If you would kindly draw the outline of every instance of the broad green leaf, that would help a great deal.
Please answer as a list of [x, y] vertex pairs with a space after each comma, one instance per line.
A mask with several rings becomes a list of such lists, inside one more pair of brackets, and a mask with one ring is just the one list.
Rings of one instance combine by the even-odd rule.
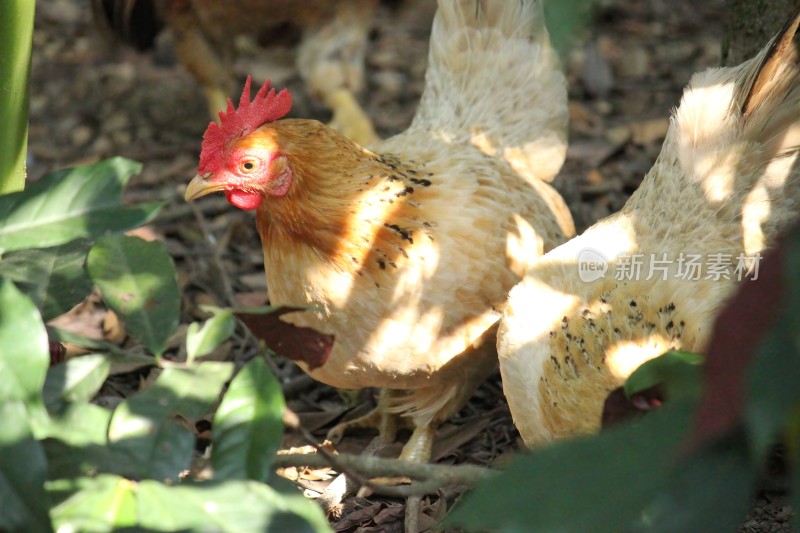
[[40, 444], [32, 437], [28, 421], [28, 412], [22, 401], [5, 399], [0, 402], [0, 481], [0, 528], [4, 531], [52, 531], [48, 514], [48, 499], [44, 489], [46, 474], [46, 459]]
[[10, 281], [0, 278], [0, 377], [0, 402], [17, 400], [25, 402], [28, 407], [41, 404], [40, 394], [49, 362], [48, 340], [46, 331], [38, 311], [29, 298], [21, 293]]
[[[748, 377], [749, 386], [747, 402], [745, 409], [745, 418], [756, 456], [764, 458], [783, 430], [794, 407], [800, 400], [800, 391], [795, 376], [800, 376], [800, 355], [794, 350], [792, 341], [787, 331], [782, 331], [779, 329], [770, 333], [761, 343], [753, 361]], [[783, 316], [779, 321], [784, 323]]]
[[786, 290], [781, 312], [772, 330], [760, 342], [747, 377], [747, 402], [744, 415], [752, 444], [757, 457], [765, 457], [771, 447], [786, 428], [793, 411], [800, 402], [800, 388], [797, 384], [797, 378], [800, 374], [800, 236], [795, 234], [785, 241], [784, 278]]
[[694, 453], [691, 458], [679, 465], [640, 525], [641, 533], [674, 533], [720, 531], [736, 531], [752, 504], [755, 473], [748, 456], [748, 449], [742, 432]]
[[67, 405], [63, 411], [52, 416], [43, 438], [54, 438], [75, 446], [81, 446], [90, 444], [105, 445], [107, 441], [107, 432], [112, 413], [109, 409], [89, 403], [75, 403]]
[[62, 411], [69, 403], [89, 401], [98, 391], [108, 375], [111, 364], [108, 357], [101, 355], [86, 355], [79, 357], [73, 358], [61, 364], [51, 367], [48, 371], [43, 390], [43, 396], [45, 404], [51, 412]]
[[285, 405], [280, 385], [262, 358], [255, 358], [242, 368], [232, 381], [215, 415], [213, 424], [214, 436], [211, 459], [217, 479], [251, 479], [265, 482], [270, 476], [270, 466], [279, 446], [283, 430], [283, 414]]
[[50, 320], [68, 311], [83, 300], [92, 291], [92, 284], [84, 267], [85, 260], [91, 245], [91, 241], [79, 239], [63, 245], [42, 249], [21, 250], [7, 253], [0, 260], [0, 275], [12, 280], [16, 283], [17, 287], [29, 296], [40, 310], [44, 320]]
[[194, 322], [188, 326], [186, 343], [187, 353], [187, 360], [190, 362], [197, 358], [202, 357], [210, 353], [230, 337], [235, 329], [236, 321], [231, 311], [217, 308], [208, 308], [208, 310], [214, 313], [201, 327], [198, 322]]
[[136, 483], [123, 478], [111, 475], [100, 475], [92, 478], [65, 479], [48, 482], [46, 486], [53, 499], [60, 502], [51, 509], [53, 524], [57, 531], [78, 531], [87, 533], [108, 532], [122, 528], [136, 526], [137, 504], [136, 498], [137, 488]]
[[52, 510], [53, 521], [58, 531], [104, 532], [126, 527], [139, 531], [211, 531], [225, 533], [262, 533], [266, 532], [319, 533], [332, 531], [319, 507], [298, 493], [285, 495], [261, 483], [238, 481], [171, 486], [147, 480], [136, 483], [114, 475], [100, 475], [93, 478], [65, 479], [48, 482], [47, 487], [53, 499], [59, 502]]
[[656, 495], [668, 479], [681, 442], [689, 427], [690, 402], [672, 401], [633, 424], [614, 428], [595, 437], [568, 440], [521, 457], [500, 474], [480, 484], [460, 501], [448, 520], [451, 525], [458, 525], [469, 531], [508, 531], [552, 533], [617, 533], [629, 527]]
[[30, 185], [23, 191], [0, 197], [0, 251], [56, 246], [80, 238], [95, 238], [109, 232], [119, 232], [139, 226], [154, 218], [160, 207], [160, 203], [152, 203], [135, 206], [121, 206], [120, 202], [124, 186], [133, 174], [140, 170], [141, 164], [120, 158], [114, 158], [96, 164], [55, 172]]
[[582, 35], [586, 34], [591, 25], [592, 16], [594, 4], [600, 2], [597, 0], [547, 0], [544, 5], [547, 26], [553, 46], [560, 54], [563, 59], [571, 49], [581, 42]]
[[177, 414], [189, 421], [197, 420], [209, 411], [214, 402], [218, 400], [223, 385], [229, 379], [233, 369], [230, 363], [207, 362], [187, 368], [170, 367], [165, 369], [152, 386], [120, 404], [113, 414], [108, 433], [114, 453], [124, 456], [128, 459], [121, 473], [157, 479], [174, 479], [183, 470], [188, 467], [194, 442], [194, 436], [172, 418]]
[[131, 459], [124, 453], [118, 453], [107, 445], [95, 444], [70, 444], [55, 438], [47, 438], [41, 442], [48, 460], [48, 480], [79, 478], [83, 476], [94, 476], [98, 474], [118, 474], [130, 477], [138, 477], [129, 473], [145, 466], [126, 464]]
[[212, 531], [226, 533], [256, 533], [271, 532], [280, 533], [327, 532], [331, 530], [320, 508], [299, 493], [285, 495], [266, 485], [251, 481], [235, 481], [217, 482], [192, 485], [169, 486], [152, 481], [143, 481], [138, 485], [139, 501], [139, 526], [156, 531]]
[[703, 361], [703, 356], [694, 353], [672, 350], [658, 357], [645, 362], [632, 373], [626, 381], [624, 387], [625, 392], [628, 397], [662, 383], [669, 389], [670, 397], [695, 397], [699, 392], [700, 381], [695, 377], [699, 375], [697, 368]]
[[124, 321], [130, 334], [156, 355], [160, 355], [164, 351], [166, 343], [178, 326], [180, 301], [174, 264], [161, 242], [150, 242], [134, 237], [121, 235], [101, 238], [90, 251], [87, 262], [87, 268], [92, 279], [102, 290], [105, 301]]

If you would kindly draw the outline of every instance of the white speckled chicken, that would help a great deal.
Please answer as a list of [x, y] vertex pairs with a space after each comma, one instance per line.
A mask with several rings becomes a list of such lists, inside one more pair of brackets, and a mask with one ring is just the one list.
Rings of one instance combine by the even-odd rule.
[[672, 348], [703, 352], [718, 311], [741, 283], [756, 283], [759, 255], [800, 211], [800, 171], [797, 164], [800, 135], [800, 75], [797, 32], [800, 16], [795, 16], [757, 57], [735, 68], [710, 69], [693, 77], [673, 118], [659, 158], [622, 211], [594, 225], [582, 235], [548, 253], [511, 292], [497, 338], [503, 384], [515, 422], [528, 447], [560, 437], [597, 431], [604, 401], [609, 391], [622, 384], [628, 375], [642, 363]]
[[223, 190], [232, 204], [243, 209], [256, 209], [271, 302], [277, 305], [315, 305], [323, 311], [287, 319], [337, 336], [329, 361], [317, 369], [304, 368], [316, 379], [339, 388], [381, 387], [392, 390], [389, 408], [410, 418], [415, 429], [402, 454], [405, 458], [427, 461], [436, 427], [464, 404], [477, 385], [496, 367], [495, 331], [507, 293], [534, 260], [575, 233], [571, 217], [560, 195], [548, 183], [561, 167], [566, 149], [567, 107], [565, 81], [549, 42], [539, 1], [449, 0], [440, 2], [433, 26], [425, 91], [413, 122], [405, 132], [364, 149], [326, 126], [311, 120], [277, 120], [289, 110], [290, 94], [260, 91], [251, 105], [247, 86], [237, 111], [230, 105], [219, 126], [213, 123], [205, 134], [198, 173], [185, 192], [188, 199]]

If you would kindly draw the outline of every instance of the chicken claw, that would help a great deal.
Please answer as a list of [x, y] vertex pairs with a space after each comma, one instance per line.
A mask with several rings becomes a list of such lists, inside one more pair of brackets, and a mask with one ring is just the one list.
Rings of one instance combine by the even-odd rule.
[[403, 421], [399, 421], [399, 415], [389, 412], [387, 408], [389, 406], [392, 393], [391, 389], [381, 389], [378, 396], [378, 403], [376, 407], [365, 415], [352, 420], [346, 421], [338, 424], [328, 431], [326, 438], [334, 443], [338, 443], [347, 431], [358, 428], [374, 428], [378, 430], [380, 438], [387, 444], [394, 442], [396, 438], [399, 422], [401, 426]]

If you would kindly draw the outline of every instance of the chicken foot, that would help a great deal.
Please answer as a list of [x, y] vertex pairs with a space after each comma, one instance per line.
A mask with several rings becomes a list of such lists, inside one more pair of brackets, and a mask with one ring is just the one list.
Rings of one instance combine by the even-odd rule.
[[399, 427], [406, 425], [398, 415], [389, 411], [388, 408], [391, 402], [392, 391], [389, 389], [381, 389], [378, 396], [377, 406], [367, 414], [351, 420], [340, 423], [330, 429], [327, 435], [327, 439], [335, 443], [339, 442], [348, 430], [360, 428], [373, 428], [378, 430], [379, 436], [386, 444], [390, 444], [395, 441]]

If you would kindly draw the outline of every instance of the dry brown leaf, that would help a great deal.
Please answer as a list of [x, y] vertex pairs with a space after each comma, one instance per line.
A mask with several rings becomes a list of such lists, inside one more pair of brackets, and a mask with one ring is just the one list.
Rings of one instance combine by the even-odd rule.
[[460, 448], [461, 446], [470, 441], [482, 432], [491, 422], [490, 418], [484, 417], [463, 425], [450, 427], [444, 430], [440, 429], [438, 437], [435, 442], [432, 453], [433, 461], [438, 461], [450, 455]]
[[376, 502], [364, 508], [353, 511], [347, 514], [340, 520], [332, 525], [335, 531], [343, 531], [353, 527], [356, 527], [370, 521], [379, 513], [381, 508], [384, 504], [380, 502]]

